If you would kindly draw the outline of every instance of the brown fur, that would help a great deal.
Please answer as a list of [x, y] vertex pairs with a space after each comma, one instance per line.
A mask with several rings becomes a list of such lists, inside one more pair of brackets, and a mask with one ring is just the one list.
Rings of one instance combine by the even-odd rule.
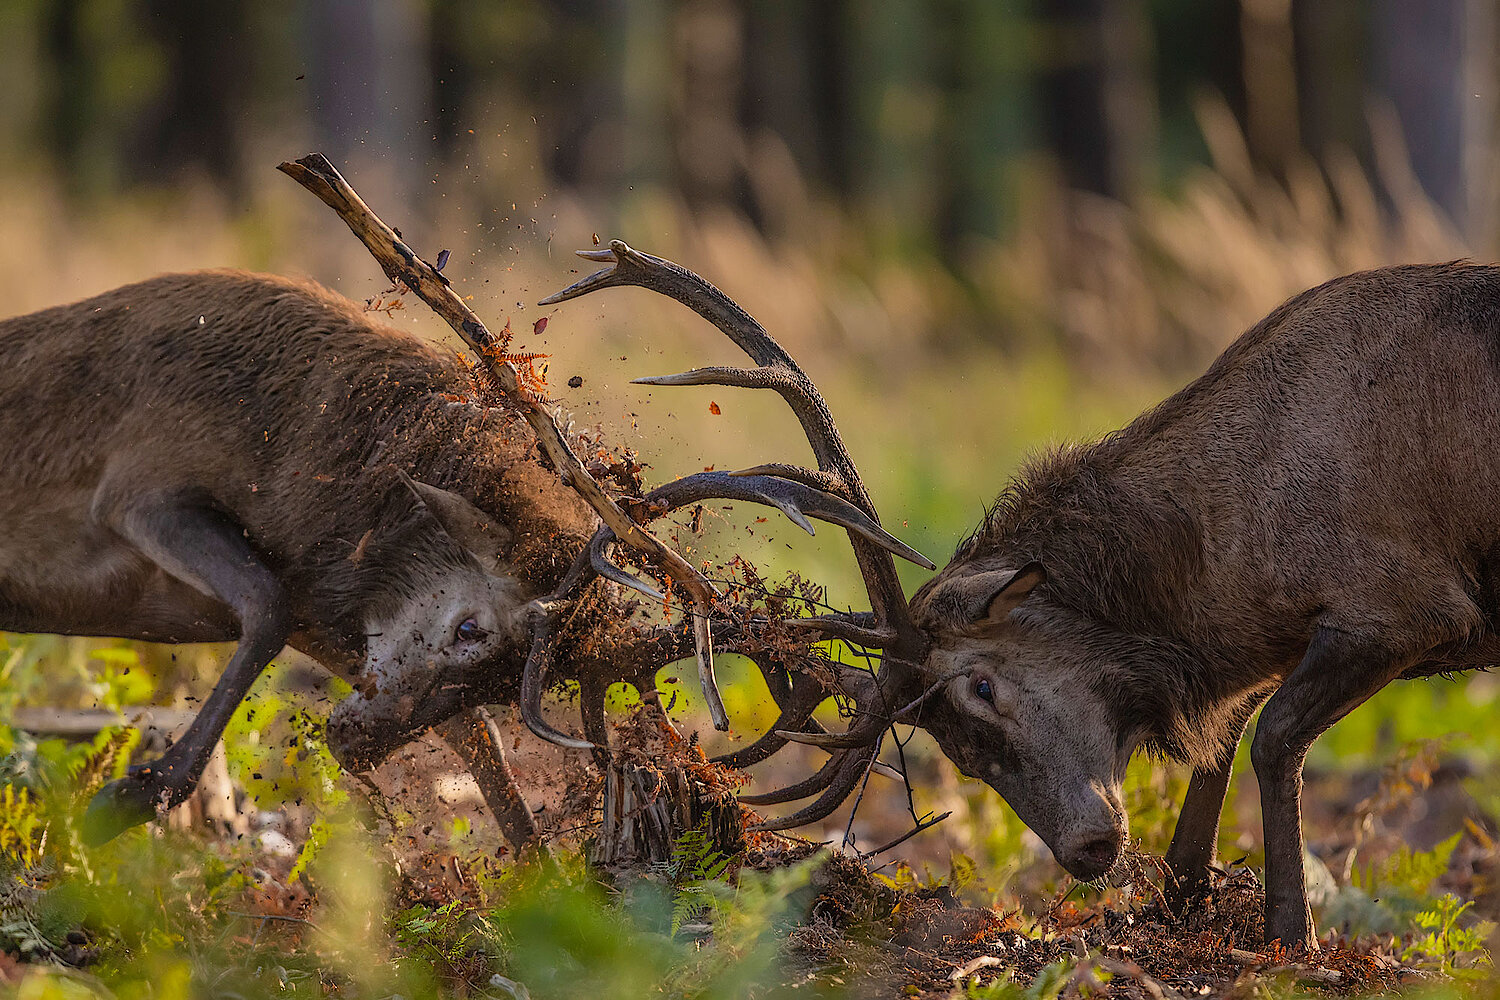
[[433, 654], [414, 659], [404, 674], [364, 676], [368, 625], [424, 600], [440, 615], [445, 582], [476, 573], [475, 554], [446, 533], [400, 476], [457, 493], [502, 527], [496, 554], [519, 602], [551, 592], [596, 525], [591, 511], [536, 460], [532, 432], [516, 412], [478, 407], [472, 373], [455, 354], [379, 322], [353, 303], [312, 283], [229, 270], [158, 277], [79, 302], [0, 323], [0, 461], [8, 486], [0, 495], [0, 627], [12, 630], [108, 635], [164, 641], [218, 641], [241, 637], [237, 614], [114, 533], [109, 515], [143, 496], [176, 497], [217, 512], [239, 529], [277, 581], [292, 644], [354, 682], [361, 691], [330, 740], [362, 767], [464, 705], [514, 698], [525, 656], [524, 638], [494, 634], [495, 657], [433, 671], [452, 635], [428, 635]]
[[[0, 500], [0, 524], [7, 530], [6, 563], [33, 566], [66, 544], [56, 537], [73, 526], [49, 500], [74, 500], [110, 471], [110, 488], [195, 491], [247, 527], [255, 547], [286, 583], [299, 624], [348, 639], [371, 603], [395, 597], [410, 578], [398, 570], [413, 560], [455, 558], [454, 552], [412, 552], [409, 542], [426, 520], [395, 472], [460, 492], [516, 533], [512, 561], [534, 594], [551, 589], [593, 528], [592, 516], [576, 496], [530, 457], [534, 439], [516, 414], [452, 404], [475, 395], [471, 374], [455, 355], [376, 321], [352, 302], [310, 283], [224, 270], [158, 277], [81, 302], [0, 323], [0, 461], [12, 486]], [[81, 612], [61, 594], [37, 601], [22, 580], [0, 574], [0, 598], [41, 618]], [[78, 597], [95, 605], [128, 603], [121, 593], [104, 602], [90, 592]], [[357, 559], [354, 548], [373, 529]]]
[[1500, 341], [1500, 269], [1468, 265], [1394, 267], [1336, 279], [1287, 302], [1232, 345], [1205, 375], [1122, 430], [1092, 445], [1063, 448], [1033, 461], [1000, 496], [981, 527], [916, 598], [930, 616], [952, 617], [930, 604], [945, 578], [985, 565], [1044, 564], [1048, 581], [1026, 613], [1074, 616], [1122, 644], [1108, 652], [1126, 667], [1101, 676], [1113, 698], [1147, 686], [1159, 700], [1154, 736], [1190, 761], [1213, 757], [1229, 734], [1201, 723], [1203, 714], [1279, 678], [1296, 665], [1316, 624], [1380, 634], [1412, 654], [1411, 676], [1495, 664], [1494, 626], [1500, 614]]

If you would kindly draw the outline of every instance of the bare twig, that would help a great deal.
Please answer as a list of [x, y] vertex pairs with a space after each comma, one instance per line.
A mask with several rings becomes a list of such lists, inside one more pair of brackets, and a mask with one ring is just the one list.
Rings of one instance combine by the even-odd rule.
[[862, 855], [869, 858], [897, 847], [912, 837], [942, 822], [953, 814], [950, 810], [929, 819], [919, 822], [910, 830], [893, 840]]
[[236, 910], [227, 910], [227, 914], [252, 919], [257, 919], [263, 921], [276, 921], [306, 925], [316, 931], [320, 930], [317, 924], [312, 921], [302, 917], [288, 915], [259, 913]]
[[1182, 994], [1146, 973], [1135, 962], [1119, 960], [1103, 956], [1095, 956], [1092, 960], [1098, 967], [1114, 976], [1127, 978], [1136, 982], [1155, 1000], [1182, 1000]]
[[1000, 959], [991, 955], [981, 955], [967, 962], [954, 970], [949, 976], [950, 981], [957, 983], [966, 980], [981, 969], [1003, 967], [1005, 963]]
[[1264, 975], [1271, 976], [1288, 973], [1294, 975], [1298, 980], [1324, 985], [1333, 985], [1342, 981], [1343, 975], [1340, 971], [1301, 963], [1291, 963], [1271, 965], [1268, 958], [1257, 953], [1241, 949], [1230, 949], [1229, 958], [1236, 963], [1248, 967], [1259, 967], [1257, 971]]

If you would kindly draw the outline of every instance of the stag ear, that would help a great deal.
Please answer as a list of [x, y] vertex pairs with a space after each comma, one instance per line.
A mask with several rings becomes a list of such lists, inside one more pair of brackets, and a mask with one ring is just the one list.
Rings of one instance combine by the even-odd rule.
[[1045, 570], [1039, 562], [1031, 562], [1017, 570], [999, 573], [1005, 579], [993, 581], [999, 586], [992, 591], [985, 605], [984, 621], [996, 624], [1005, 621], [1010, 613], [1039, 585], [1046, 580]]
[[953, 578], [939, 583], [924, 602], [931, 615], [959, 626], [978, 627], [1004, 624], [1009, 614], [1047, 577], [1040, 562], [1031, 562], [1018, 569], [992, 570]]
[[512, 540], [512, 533], [467, 500], [457, 494], [413, 479], [402, 471], [401, 479], [421, 503], [438, 521], [449, 536], [473, 556], [485, 571], [495, 575], [501, 575], [505, 565], [504, 559]]

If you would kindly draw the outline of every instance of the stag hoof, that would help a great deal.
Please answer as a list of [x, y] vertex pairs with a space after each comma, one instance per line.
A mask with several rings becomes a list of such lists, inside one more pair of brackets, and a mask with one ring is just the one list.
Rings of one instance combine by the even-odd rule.
[[1278, 944], [1291, 952], [1310, 954], [1320, 949], [1310, 917], [1305, 914], [1299, 920], [1295, 912], [1288, 915], [1273, 910], [1266, 915], [1266, 926], [1265, 943], [1267, 947]]
[[148, 767], [132, 768], [126, 776], [103, 787], [93, 796], [83, 818], [81, 831], [84, 842], [90, 846], [98, 846], [111, 840], [126, 830], [155, 819], [159, 805], [166, 804], [166, 794], [160, 779], [161, 772]]
[[1209, 870], [1205, 868], [1180, 873], [1169, 868], [1165, 875], [1163, 887], [1163, 897], [1171, 913], [1179, 917], [1203, 905], [1212, 894], [1213, 888]]

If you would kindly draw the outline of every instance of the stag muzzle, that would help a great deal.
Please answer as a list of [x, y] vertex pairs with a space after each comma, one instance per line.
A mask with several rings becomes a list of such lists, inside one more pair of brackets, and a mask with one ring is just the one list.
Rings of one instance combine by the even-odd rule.
[[344, 770], [355, 774], [376, 768], [407, 740], [402, 736], [391, 732], [389, 727], [374, 727], [365, 725], [352, 713], [335, 711], [329, 718], [325, 731], [325, 738], [330, 752]]
[[1054, 855], [1063, 868], [1080, 881], [1091, 881], [1106, 876], [1119, 860], [1124, 840], [1124, 830], [1112, 827], [1070, 831], [1053, 850]]
[[375, 769], [401, 747], [417, 739], [427, 730], [451, 718], [465, 707], [460, 684], [450, 684], [423, 697], [369, 697], [357, 692], [338, 704], [330, 715], [325, 730], [325, 738], [330, 752], [345, 770], [356, 773]]
[[1106, 876], [1119, 861], [1128, 831], [1128, 821], [1117, 791], [1101, 787], [1095, 782], [1089, 781], [1038, 816], [1006, 793], [997, 782], [990, 782], [1012, 805], [1018, 815], [1047, 845], [1060, 865], [1079, 881], [1092, 881]]

